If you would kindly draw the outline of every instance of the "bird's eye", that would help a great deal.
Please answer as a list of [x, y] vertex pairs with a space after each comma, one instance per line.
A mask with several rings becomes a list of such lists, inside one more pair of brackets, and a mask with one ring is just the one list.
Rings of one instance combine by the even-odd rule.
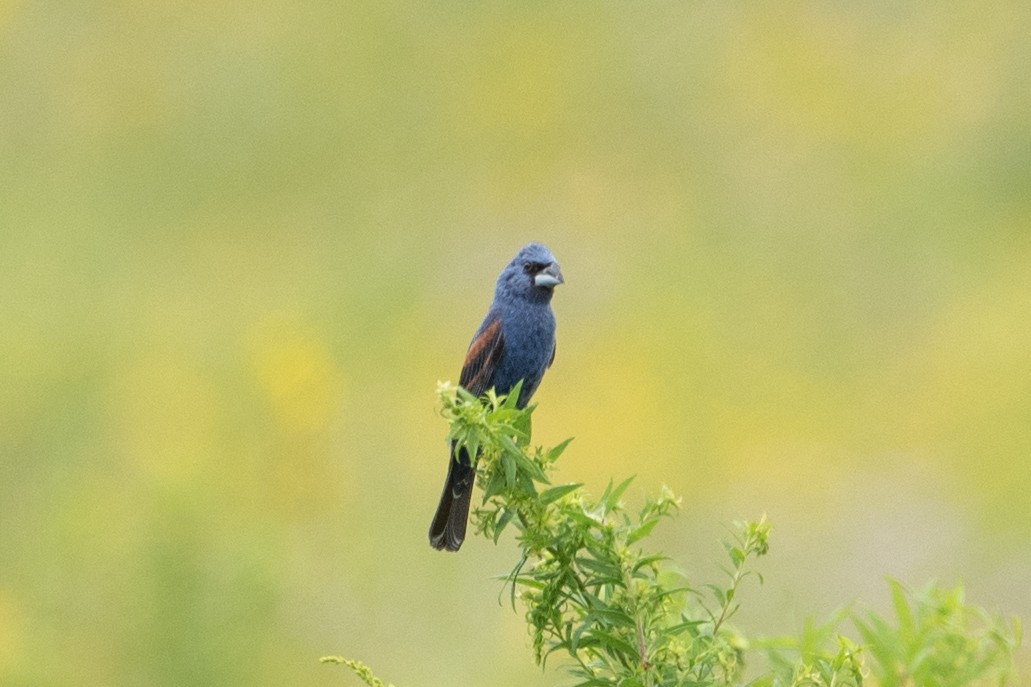
[[523, 263], [523, 269], [525, 273], [529, 274], [534, 272], [535, 264], [528, 261]]

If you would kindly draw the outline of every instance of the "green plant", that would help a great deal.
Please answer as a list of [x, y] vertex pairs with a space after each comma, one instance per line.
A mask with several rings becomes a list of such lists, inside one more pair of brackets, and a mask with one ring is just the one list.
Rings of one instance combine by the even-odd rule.
[[339, 656], [325, 656], [320, 659], [320, 662], [332, 664], [343, 665], [348, 668], [369, 687], [395, 687], [392, 685], [385, 685], [379, 678], [375, 676], [370, 668], [359, 661], [349, 659]]
[[909, 685], [944, 687], [959, 687], [972, 684], [1004, 684], [1010, 674], [1013, 652], [1019, 644], [1021, 633], [1020, 623], [1015, 617], [1009, 627], [1001, 617], [993, 616], [981, 608], [966, 604], [962, 587], [944, 588], [932, 583], [915, 592], [909, 591], [896, 581], [889, 581], [896, 623], [889, 623], [872, 612], [853, 614], [852, 619], [864, 641], [871, 659], [871, 671], [882, 687], [905, 687]]
[[[471, 516], [476, 531], [497, 543], [504, 530], [513, 529], [521, 552], [517, 563], [506, 577], [513, 605], [523, 603], [537, 663], [543, 667], [554, 653], [565, 657], [576, 687], [698, 687], [751, 684], [757, 687], [861, 687], [870, 673], [884, 687], [954, 687], [1005, 683], [1012, 673], [1012, 654], [1020, 639], [1019, 624], [1008, 627], [983, 611], [963, 604], [961, 590], [943, 591], [933, 585], [910, 599], [898, 583], [891, 583], [897, 624], [890, 623], [873, 614], [840, 613], [826, 625], [807, 625], [801, 636], [752, 642], [729, 622], [738, 609], [742, 582], [755, 573], [749, 566], [767, 551], [770, 527], [765, 519], [736, 523], [733, 537], [724, 544], [727, 560], [723, 582], [694, 585], [662, 554], [646, 551], [642, 545], [659, 521], [676, 513], [680, 500], [665, 486], [657, 497], [647, 497], [638, 512], [630, 513], [621, 498], [633, 478], [610, 484], [598, 498], [591, 498], [580, 484], [551, 485], [549, 474], [570, 441], [548, 449], [530, 446], [530, 423], [534, 406], [520, 410], [515, 405], [518, 388], [506, 397], [489, 392], [480, 400], [460, 388], [443, 383], [438, 390], [443, 417], [450, 423], [449, 437], [480, 457], [476, 475], [484, 500]], [[758, 677], [746, 678], [743, 659], [757, 648], [766, 655], [770, 670]], [[866, 643], [863, 647], [836, 631], [846, 617], [852, 619]], [[370, 687], [382, 685], [363, 664], [332, 658], [349, 666]], [[977, 628], [966, 621], [977, 618]]]

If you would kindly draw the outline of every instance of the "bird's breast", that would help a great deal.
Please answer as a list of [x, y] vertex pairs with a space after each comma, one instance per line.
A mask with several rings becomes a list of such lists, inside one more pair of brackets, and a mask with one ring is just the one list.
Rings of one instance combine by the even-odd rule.
[[521, 397], [521, 405], [526, 403], [538, 386], [552, 356], [555, 342], [555, 320], [550, 308], [525, 313], [520, 317], [514, 317], [503, 324], [505, 345], [503, 353], [495, 379], [496, 390], [500, 393], [506, 393], [520, 380], [524, 381]]

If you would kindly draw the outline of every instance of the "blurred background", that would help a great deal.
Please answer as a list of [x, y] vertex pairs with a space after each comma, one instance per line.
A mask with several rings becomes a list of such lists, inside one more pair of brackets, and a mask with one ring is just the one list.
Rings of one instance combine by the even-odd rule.
[[514, 565], [514, 546], [471, 539], [457, 556], [431, 551], [425, 535], [446, 472], [445, 426], [434, 406], [437, 380], [456, 380], [466, 347], [491, 298], [495, 275], [525, 241], [544, 240], [558, 256], [568, 282], [555, 294], [559, 353], [536, 398], [535, 441], [549, 445], [574, 435], [558, 475], [599, 493], [609, 479], [637, 474], [629, 504], [667, 484], [685, 499], [681, 516], [657, 530], [658, 543], [699, 583], [715, 579], [730, 522], [767, 513], [775, 528], [763, 586], [746, 587], [738, 624], [751, 634], [789, 633], [851, 601], [887, 609], [886, 576], [916, 587], [933, 578], [966, 585], [970, 602], [1031, 618], [1031, 4], [1015, 0], [986, 7], [972, 1], [456, 5], [414, 2], [15, 3], [0, 4], [0, 684], [9, 685], [355, 685], [342, 668], [317, 664], [326, 653], [361, 658], [398, 686], [557, 684], [563, 677], [534, 668], [521, 613], [508, 609], [495, 576]]

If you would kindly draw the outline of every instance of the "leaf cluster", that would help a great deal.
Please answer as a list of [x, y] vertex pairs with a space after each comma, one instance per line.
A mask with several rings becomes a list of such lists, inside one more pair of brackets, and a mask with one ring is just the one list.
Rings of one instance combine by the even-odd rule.
[[505, 529], [513, 528], [522, 555], [508, 576], [513, 604], [518, 596], [525, 608], [536, 660], [542, 666], [553, 653], [565, 656], [579, 687], [731, 684], [741, 671], [744, 639], [727, 623], [739, 606], [736, 599], [740, 583], [749, 575], [747, 564], [768, 550], [769, 525], [764, 521], [738, 524], [734, 538], [725, 544], [727, 559], [725, 582], [695, 589], [664, 555], [647, 552], [639, 545], [661, 520], [674, 514], [680, 501], [667, 487], [656, 497], [647, 497], [639, 510], [630, 513], [622, 499], [633, 478], [610, 484], [598, 498], [591, 497], [580, 484], [551, 485], [550, 473], [569, 440], [547, 450], [529, 447], [529, 420], [534, 407], [519, 411], [510, 403], [516, 391], [507, 398], [490, 395], [478, 401], [460, 389], [441, 387], [442, 413], [451, 425], [450, 438], [480, 452], [478, 479], [484, 494], [483, 505], [472, 514], [476, 529], [496, 542]]
[[904, 687], [908, 685], [933, 685], [937, 687], [960, 687], [973, 684], [1003, 684], [1010, 677], [1014, 653], [1021, 640], [1021, 626], [1015, 617], [1010, 622], [981, 608], [966, 603], [963, 587], [944, 588], [932, 582], [913, 593], [898, 582], [889, 580], [895, 623], [890, 623], [872, 612], [853, 615], [852, 620], [866, 644], [871, 659], [871, 671], [882, 687]]
[[[520, 558], [505, 580], [512, 604], [522, 602], [537, 663], [543, 667], [551, 655], [561, 655], [577, 687], [710, 687], [748, 684], [752, 687], [861, 687], [871, 683], [883, 687], [1001, 687], [1014, 679], [1014, 655], [1022, 637], [1018, 620], [1008, 622], [964, 601], [962, 588], [944, 589], [932, 583], [914, 594], [895, 581], [890, 583], [894, 617], [887, 620], [874, 613], [841, 610], [824, 625], [807, 623], [799, 636], [751, 640], [728, 622], [739, 608], [741, 585], [749, 577], [762, 578], [750, 566], [769, 549], [770, 524], [763, 519], [735, 523], [732, 536], [723, 543], [726, 558], [720, 583], [693, 584], [664, 554], [645, 551], [642, 544], [660, 521], [675, 514], [681, 501], [666, 487], [633, 512], [622, 500], [633, 478], [609, 484], [600, 496], [592, 498], [580, 484], [551, 484], [553, 467], [571, 440], [548, 449], [530, 446], [532, 407], [517, 409], [518, 387], [506, 397], [489, 392], [480, 399], [451, 384], [438, 387], [442, 416], [448, 421], [453, 444], [479, 456], [477, 478], [484, 500], [471, 517], [477, 531], [496, 543], [505, 530], [514, 532]], [[370, 687], [382, 687], [382, 683], [360, 662], [330, 657], [323, 660], [346, 664]], [[745, 675], [745, 655], [765, 656], [767, 671], [757, 677]], [[844, 621], [851, 621], [863, 640], [861, 644], [838, 632]]]
[[[895, 580], [888, 580], [893, 613], [888, 619], [870, 610], [843, 610], [821, 627], [808, 622], [799, 637], [785, 637], [757, 642], [766, 652], [774, 671], [756, 683], [756, 687], [793, 687], [833, 685], [844, 687], [860, 687], [865, 676], [880, 687], [966, 687], [976, 685], [1007, 685], [1014, 679], [1014, 655], [1021, 642], [1021, 628], [1018, 618], [1007, 619], [965, 602], [963, 587], [945, 588], [933, 582], [916, 591], [910, 590]], [[847, 621], [853, 625], [862, 639], [861, 645], [839, 634], [837, 629]]]

